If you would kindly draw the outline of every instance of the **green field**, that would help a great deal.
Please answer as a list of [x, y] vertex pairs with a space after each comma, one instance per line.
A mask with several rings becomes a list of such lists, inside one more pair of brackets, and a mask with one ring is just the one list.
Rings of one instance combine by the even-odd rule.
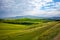
[[60, 32], [60, 21], [54, 21], [50, 20], [52, 21], [48, 20], [42, 20], [38, 19], [40, 20], [36, 19], [20, 19], [22, 20], [18, 19], [14, 20], [16, 19], [12, 20], [0, 20], [0, 40], [53, 40]]

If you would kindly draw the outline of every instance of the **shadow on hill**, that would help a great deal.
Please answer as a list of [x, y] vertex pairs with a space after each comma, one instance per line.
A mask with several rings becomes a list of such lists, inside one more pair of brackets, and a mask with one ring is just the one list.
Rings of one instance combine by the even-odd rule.
[[37, 24], [39, 23], [27, 22], [5, 22], [3, 23], [15, 24], [27, 25]]

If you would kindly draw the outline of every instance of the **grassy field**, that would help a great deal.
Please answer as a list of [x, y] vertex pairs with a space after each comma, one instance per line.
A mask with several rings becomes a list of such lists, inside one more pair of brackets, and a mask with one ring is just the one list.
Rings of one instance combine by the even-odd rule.
[[54, 21], [46, 20], [42, 20], [32, 19], [34, 20], [30, 19], [26, 19], [22, 20], [23, 19], [19, 20], [21, 19], [16, 20], [18, 19], [14, 20], [2, 20], [4, 21], [0, 20], [0, 40], [53, 40], [60, 32], [60, 21]]

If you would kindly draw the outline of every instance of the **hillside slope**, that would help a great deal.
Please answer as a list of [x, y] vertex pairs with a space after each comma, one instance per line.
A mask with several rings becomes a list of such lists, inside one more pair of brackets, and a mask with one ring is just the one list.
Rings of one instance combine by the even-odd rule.
[[[0, 40], [53, 40], [54, 37], [56, 37], [56, 35], [58, 35], [58, 34], [60, 31], [59, 30], [60, 30], [60, 22], [48, 22], [43, 24], [43, 25], [41, 24], [43, 26], [37, 25], [37, 27], [31, 28], [30, 29], [24, 29], [25, 27], [24, 26], [17, 25], [17, 28], [18, 30], [16, 30], [16, 28], [14, 27], [14, 25], [16, 26], [16, 24], [8, 24], [8, 25], [4, 23], [0, 23], [0, 28], [2, 28], [2, 29], [0, 29]], [[11, 26], [12, 26], [13, 30], [11, 29]], [[22, 27], [23, 29], [21, 30]], [[2, 27], [5, 26], [5, 27]], [[25, 26], [28, 27], [28, 26]], [[4, 24], [2, 25], [2, 24]], [[5, 28], [6, 27], [6, 28]], [[23, 27], [24, 27], [24, 28]]]

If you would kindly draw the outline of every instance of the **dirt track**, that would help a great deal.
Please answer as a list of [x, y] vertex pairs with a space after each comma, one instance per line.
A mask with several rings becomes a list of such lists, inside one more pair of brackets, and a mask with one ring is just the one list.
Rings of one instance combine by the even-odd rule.
[[54, 40], [60, 40], [60, 33], [53, 39]]

